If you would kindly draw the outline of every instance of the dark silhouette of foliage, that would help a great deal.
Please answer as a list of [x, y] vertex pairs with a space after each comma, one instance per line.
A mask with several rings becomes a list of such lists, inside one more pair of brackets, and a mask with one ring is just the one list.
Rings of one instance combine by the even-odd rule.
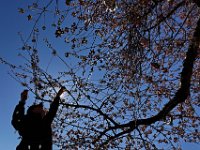
[[[199, 0], [138, 0], [128, 1], [106, 0], [102, 1], [78, 0], [64, 2], [57, 0], [49, 0], [44, 2], [38, 1], [25, 8], [19, 8], [18, 12], [27, 17], [29, 22], [33, 27], [27, 38], [22, 34], [23, 45], [19, 56], [27, 62], [17, 67], [1, 58], [1, 62], [11, 67], [13, 77], [35, 94], [37, 101], [48, 102], [55, 95], [55, 91], [63, 85], [68, 89], [60, 103], [59, 114], [54, 122], [54, 143], [62, 149], [74, 149], [78, 148], [99, 149], [157, 149], [161, 148], [168, 149], [181, 149], [181, 142], [199, 143], [200, 139], [200, 118], [197, 111], [200, 105], [200, 80], [200, 66], [199, 55], [200, 33], [200, 22], [199, 18], [200, 4]], [[41, 40], [46, 45], [45, 56], [40, 55], [41, 49], [38, 45], [42, 44]], [[49, 55], [50, 61], [45, 61]]]

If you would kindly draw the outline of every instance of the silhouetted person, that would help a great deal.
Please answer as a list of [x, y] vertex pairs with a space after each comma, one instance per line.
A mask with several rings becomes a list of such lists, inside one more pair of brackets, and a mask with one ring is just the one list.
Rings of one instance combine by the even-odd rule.
[[28, 108], [26, 116], [24, 113], [24, 106], [27, 99], [28, 90], [24, 90], [21, 94], [21, 99], [19, 103], [15, 108], [12, 118], [12, 124], [22, 138], [21, 143], [17, 146], [16, 150], [52, 150], [52, 132], [51, 125], [54, 118], [58, 109], [59, 104], [60, 96], [64, 91], [64, 88], [61, 88], [58, 92], [53, 102], [51, 103], [50, 108], [48, 112], [43, 109], [43, 105], [41, 104], [33, 105]]

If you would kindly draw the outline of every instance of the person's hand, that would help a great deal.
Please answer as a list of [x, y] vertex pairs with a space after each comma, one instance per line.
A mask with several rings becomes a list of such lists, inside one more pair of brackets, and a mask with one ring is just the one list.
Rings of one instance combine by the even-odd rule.
[[28, 90], [24, 90], [21, 94], [21, 101], [24, 102], [27, 100], [28, 96]]
[[57, 95], [57, 97], [60, 97], [61, 93], [62, 95], [63, 93], [66, 89], [64, 86], [62, 87], [61, 88], [58, 92]]

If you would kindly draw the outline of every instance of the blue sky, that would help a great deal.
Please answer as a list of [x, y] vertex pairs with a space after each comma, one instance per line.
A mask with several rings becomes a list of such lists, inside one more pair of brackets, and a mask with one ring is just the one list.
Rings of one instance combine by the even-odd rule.
[[[19, 94], [23, 88], [11, 78], [8, 76], [7, 71], [8, 73], [8, 68], [4, 66], [0, 65], [0, 82], [1, 88], [0, 97], [0, 134], [0, 149], [3, 150], [14, 150], [16, 146], [19, 142], [18, 137], [18, 135], [12, 127], [10, 123], [11, 121], [12, 112], [19, 99]], [[24, 1], [19, 1], [3, 0], [1, 1], [0, 10], [0, 16], [1, 20], [0, 27], [0, 56], [1, 56], [15, 63], [19, 60], [16, 59], [17, 52], [17, 48], [21, 45], [20, 40], [17, 34], [17, 32], [26, 28], [25, 20], [24, 18], [19, 16], [17, 12], [17, 7], [19, 7]]]
[[[16, 1], [6, 0], [1, 0], [0, 11], [0, 16], [1, 20], [0, 27], [0, 57], [3, 57], [13, 63], [20, 63], [19, 57], [17, 57], [18, 49], [22, 44], [19, 37], [17, 33], [20, 31], [22, 31], [27, 34], [32, 24], [29, 24], [24, 16], [20, 15], [17, 11], [17, 8], [22, 7], [27, 5], [27, 0], [20, 0]], [[8, 75], [9, 68], [5, 67], [7, 66], [0, 65], [0, 90], [1, 88], [0, 95], [0, 142], [0, 150], [14, 150], [16, 146], [19, 142], [18, 137], [19, 137], [11, 125], [11, 121], [12, 113], [16, 104], [17, 104], [20, 98], [20, 93], [24, 88], [18, 83]], [[200, 149], [200, 145], [194, 144], [184, 144], [183, 150], [193, 149], [195, 150]], [[28, 105], [32, 102], [30, 98], [29, 104]]]

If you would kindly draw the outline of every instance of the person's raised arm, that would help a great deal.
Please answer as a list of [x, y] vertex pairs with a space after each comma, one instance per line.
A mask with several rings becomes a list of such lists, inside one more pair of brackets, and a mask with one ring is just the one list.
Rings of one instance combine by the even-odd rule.
[[49, 111], [46, 116], [46, 119], [48, 123], [52, 123], [53, 120], [56, 115], [57, 110], [58, 110], [60, 98], [61, 94], [65, 91], [65, 87], [61, 87], [61, 88], [58, 92], [55, 98], [54, 97], [54, 101], [51, 103]]
[[21, 98], [18, 105], [15, 107], [12, 117], [12, 121], [11, 122], [13, 126], [16, 130], [20, 130], [22, 128], [22, 124], [24, 116], [24, 106], [28, 96], [28, 90], [24, 90], [21, 94]]

